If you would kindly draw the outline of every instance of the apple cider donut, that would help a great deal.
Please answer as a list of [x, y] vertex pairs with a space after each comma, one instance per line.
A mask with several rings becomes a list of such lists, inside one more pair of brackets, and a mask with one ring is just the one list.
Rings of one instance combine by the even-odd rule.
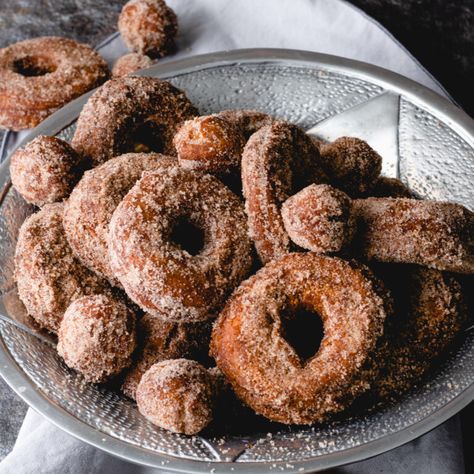
[[[214, 326], [211, 344], [211, 353], [238, 396], [258, 413], [274, 421], [290, 424], [309, 424], [321, 421], [345, 408], [355, 396], [367, 388], [366, 383], [353, 384], [381, 334], [386, 314], [384, 293], [368, 269], [343, 260], [309, 253], [293, 253], [268, 264], [240, 286], [230, 299]], [[301, 308], [320, 315], [324, 328], [324, 335], [317, 353], [304, 362], [284, 337], [284, 313]]]
[[413, 194], [405, 184], [400, 180], [396, 178], [391, 178], [383, 176], [380, 176], [375, 182], [372, 188], [368, 191], [364, 197], [377, 197], [406, 198], [413, 198]]
[[46, 204], [40, 211], [26, 219], [20, 230], [15, 253], [15, 277], [17, 284], [19, 296], [26, 308], [28, 313], [38, 324], [54, 333], [58, 330], [65, 311], [71, 302], [83, 296], [102, 294], [108, 295], [112, 294], [112, 289], [105, 280], [99, 277], [81, 264], [74, 255], [67, 241], [62, 224], [64, 204], [60, 203]]
[[455, 275], [428, 268], [411, 265], [378, 264], [374, 270], [394, 296], [395, 312], [387, 317], [384, 333], [377, 343], [377, 348], [372, 357], [369, 366], [375, 375], [374, 380], [371, 384], [371, 394], [381, 399], [395, 398], [413, 387], [436, 362], [439, 358], [453, 343], [460, 332], [467, 318], [467, 312], [461, 284]]
[[474, 273], [474, 214], [463, 206], [454, 203], [416, 200], [401, 198], [367, 198], [353, 201], [353, 209], [358, 222], [357, 243], [359, 252], [367, 259], [383, 262], [406, 263], [414, 263], [437, 269], [468, 274]]
[[352, 197], [356, 197], [370, 190], [373, 186], [380, 174], [382, 165], [382, 159], [378, 153], [374, 150], [364, 141], [355, 137], [342, 137], [328, 144], [321, 144], [320, 149], [321, 161], [325, 171], [329, 177], [330, 184], [344, 191]]
[[183, 168], [199, 170], [212, 173], [227, 173], [240, 168], [241, 157], [245, 141], [243, 134], [234, 124], [216, 115], [196, 117], [183, 123], [174, 137], [174, 143], [180, 164]]
[[41, 37], [16, 43], [0, 50], [0, 126], [14, 130], [32, 128], [65, 104], [103, 83], [108, 77], [108, 67], [106, 62], [90, 47], [70, 39], [57, 37]]
[[156, 63], [148, 56], [137, 53], [129, 53], [117, 59], [113, 66], [112, 71], [112, 77], [117, 78], [129, 75], [135, 73], [136, 71], [150, 67]]
[[10, 172], [12, 183], [16, 189], [26, 201], [40, 207], [45, 204], [60, 201], [67, 197], [80, 178], [87, 165], [71, 147], [68, 143], [56, 137], [40, 135], [35, 138], [24, 147], [16, 151], [11, 157]]
[[245, 140], [249, 140], [250, 136], [264, 126], [271, 125], [275, 120], [274, 118], [267, 114], [253, 110], [245, 109], [239, 109], [235, 110], [228, 110], [222, 111], [214, 115], [222, 118], [236, 126], [244, 136]]
[[174, 40], [178, 30], [177, 17], [173, 10], [167, 6], [164, 0], [130, 0], [124, 6], [120, 14], [118, 22], [118, 28], [125, 43], [130, 50], [136, 52], [154, 57], [162, 56], [169, 53], [173, 48], [174, 44]]
[[352, 215], [352, 203], [350, 198], [343, 192], [329, 185], [322, 184], [318, 185], [312, 184], [286, 200], [282, 206], [282, 217], [286, 231], [294, 243], [305, 249], [322, 254], [339, 252], [349, 244], [355, 231], [355, 220]]
[[279, 258], [290, 251], [290, 240], [284, 226], [281, 214], [281, 206], [286, 199], [297, 192], [308, 184], [325, 182], [327, 178], [321, 168], [319, 160], [319, 152], [308, 135], [296, 126], [280, 121], [261, 128], [251, 136], [246, 145], [242, 157], [242, 183], [250, 235], [254, 242], [258, 255], [263, 263]]
[[79, 153], [91, 159], [96, 166], [115, 156], [134, 151], [155, 151], [175, 155], [174, 147], [172, 141], [177, 128], [182, 122], [195, 116], [197, 112], [184, 93], [169, 83], [155, 78], [136, 76], [128, 76], [108, 81], [91, 96], [80, 114], [72, 145]]
[[[112, 269], [131, 299], [146, 312], [178, 322], [193, 322], [210, 318], [221, 308], [227, 296], [247, 275], [252, 264], [251, 247], [247, 232], [244, 210], [239, 198], [230, 191], [216, 178], [210, 175], [200, 175], [175, 166], [159, 172], [146, 172], [117, 207], [110, 222], [108, 242]], [[202, 243], [196, 247], [199, 233], [203, 234]], [[186, 245], [182, 239], [188, 239]]]
[[75, 300], [67, 309], [61, 322], [58, 334], [58, 340], [57, 351], [67, 365], [82, 374], [87, 381], [97, 383], [103, 382], [118, 374], [131, 363], [131, 357], [136, 346], [135, 315], [122, 301], [103, 295], [95, 295], [91, 296], [85, 296]]
[[155, 153], [131, 153], [116, 157], [95, 168], [86, 172], [71, 194], [65, 205], [63, 224], [70, 245], [76, 255], [84, 265], [107, 279], [115, 286], [119, 285], [110, 266], [107, 239], [109, 222], [116, 207], [140, 177], [144, 171], [165, 167], [177, 162], [175, 158]]
[[161, 317], [145, 314], [137, 323], [138, 349], [131, 367], [126, 373], [122, 386], [122, 391], [130, 398], [135, 399], [136, 389], [143, 374], [154, 364], [165, 360], [183, 358], [198, 360], [205, 357], [208, 350], [211, 326], [209, 322], [187, 323], [180, 323], [169, 321]]

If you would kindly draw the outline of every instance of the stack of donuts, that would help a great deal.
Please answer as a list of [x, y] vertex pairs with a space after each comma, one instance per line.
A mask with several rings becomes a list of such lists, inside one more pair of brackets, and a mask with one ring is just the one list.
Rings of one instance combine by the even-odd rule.
[[416, 200], [401, 181], [380, 176], [382, 158], [363, 140], [345, 136], [329, 144], [316, 141], [297, 126], [256, 111], [236, 110], [201, 116], [184, 93], [167, 82], [148, 77], [127, 76], [108, 81], [94, 92], [81, 112], [71, 144], [54, 137], [38, 136], [11, 157], [12, 183], [25, 200], [40, 208], [20, 228], [15, 257], [15, 274], [20, 298], [34, 322], [58, 337], [57, 351], [67, 365], [95, 384], [119, 379], [124, 394], [135, 401], [141, 413], [157, 426], [185, 434], [197, 434], [211, 423], [220, 397], [232, 397], [270, 420], [291, 425], [324, 422], [364, 397], [378, 401], [394, 398], [415, 386], [455, 341], [467, 318], [461, 275], [474, 273], [474, 213], [455, 203]]

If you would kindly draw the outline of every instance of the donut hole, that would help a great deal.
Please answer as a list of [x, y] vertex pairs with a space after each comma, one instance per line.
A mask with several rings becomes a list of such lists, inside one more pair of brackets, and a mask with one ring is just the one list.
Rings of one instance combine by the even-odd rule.
[[164, 126], [152, 120], [145, 120], [145, 121], [136, 126], [132, 133], [130, 142], [132, 146], [130, 151], [138, 153], [147, 153], [151, 152], [160, 153], [164, 152], [164, 142], [163, 140]]
[[186, 217], [179, 217], [175, 223], [170, 234], [170, 240], [178, 247], [192, 256], [198, 255], [204, 247], [205, 239], [205, 234], [203, 229]]
[[280, 313], [281, 321], [281, 335], [285, 340], [294, 350], [300, 359], [302, 365], [308, 362], [318, 351], [322, 340], [324, 336], [324, 328], [322, 320], [319, 314], [304, 307], [299, 306], [295, 308], [286, 308]]
[[51, 62], [48, 58], [37, 56], [25, 56], [14, 61], [13, 66], [14, 71], [19, 74], [26, 77], [33, 77], [42, 76], [55, 71], [57, 66]]

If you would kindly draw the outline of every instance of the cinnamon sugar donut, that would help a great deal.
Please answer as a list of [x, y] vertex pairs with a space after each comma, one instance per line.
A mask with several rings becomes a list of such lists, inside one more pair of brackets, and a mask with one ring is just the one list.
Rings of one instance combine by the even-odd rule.
[[131, 363], [131, 356], [136, 346], [135, 323], [135, 315], [126, 305], [117, 299], [111, 298], [104, 295], [93, 295], [77, 299], [67, 308], [59, 328], [57, 349], [58, 353], [69, 367], [81, 373], [87, 381], [96, 383], [103, 382], [119, 373]]
[[12, 183], [17, 190], [27, 202], [40, 206], [62, 200], [68, 196], [74, 186], [80, 178], [86, 164], [71, 147], [68, 143], [56, 137], [40, 135], [35, 138], [24, 147], [16, 151], [11, 157], [10, 172]]
[[115, 156], [134, 151], [156, 151], [174, 155], [175, 153], [172, 140], [178, 126], [185, 120], [197, 115], [197, 111], [186, 97], [184, 93], [167, 82], [149, 77], [129, 76], [110, 80], [95, 92], [88, 100], [79, 117], [72, 145], [79, 153], [89, 158], [97, 165], [102, 163]]
[[263, 127], [251, 136], [246, 145], [242, 157], [242, 183], [249, 228], [250, 233], [261, 261], [265, 263], [288, 253], [290, 249], [290, 239], [284, 227], [280, 209], [283, 202], [308, 184], [325, 182], [326, 177], [321, 169], [319, 161], [319, 152], [308, 135], [296, 126], [283, 122], [274, 122], [273, 124]]
[[355, 197], [366, 192], [372, 188], [380, 174], [382, 165], [382, 159], [378, 153], [374, 150], [364, 141], [355, 137], [342, 137], [329, 144], [321, 144], [320, 148], [321, 162], [325, 171], [329, 177], [330, 184], [342, 190], [351, 196]]
[[135, 399], [136, 389], [143, 374], [154, 364], [165, 360], [181, 358], [196, 359], [201, 359], [208, 350], [211, 328], [209, 322], [199, 323], [176, 323], [157, 316], [146, 314], [137, 323], [138, 349], [132, 366], [125, 376], [122, 386], [122, 391], [130, 398]]
[[177, 17], [173, 10], [162, 0], [130, 0], [124, 6], [119, 17], [118, 24], [118, 28], [125, 43], [131, 51], [146, 54], [152, 57], [162, 56], [169, 53], [173, 49], [174, 43], [174, 39], [178, 30]]
[[74, 255], [67, 242], [62, 223], [64, 205], [59, 203], [45, 205], [39, 212], [29, 217], [23, 224], [20, 230], [15, 253], [15, 277], [17, 284], [19, 296], [31, 317], [43, 327], [54, 333], [58, 330], [60, 323], [65, 311], [71, 302], [83, 296], [98, 294], [110, 295], [112, 290], [108, 283], [82, 265]]
[[54, 37], [43, 37], [19, 42], [0, 50], [0, 126], [14, 130], [32, 128], [65, 104], [103, 83], [108, 78], [108, 66], [98, 53], [88, 46], [66, 38]]
[[264, 126], [271, 125], [275, 120], [274, 118], [267, 114], [255, 110], [243, 109], [239, 109], [235, 110], [228, 110], [222, 111], [214, 115], [222, 118], [236, 126], [244, 136], [245, 140], [249, 140], [250, 136]]
[[114, 78], [118, 78], [132, 74], [137, 71], [143, 69], [150, 67], [156, 63], [149, 57], [145, 55], [137, 53], [129, 53], [117, 59], [113, 66], [112, 71], [112, 75]]
[[469, 274], [474, 273], [474, 214], [461, 205], [445, 202], [425, 201], [401, 198], [367, 198], [353, 201], [353, 209], [358, 222], [358, 244], [360, 253], [368, 259], [383, 262], [415, 263], [437, 269]]
[[183, 168], [200, 170], [213, 173], [226, 173], [239, 168], [245, 139], [242, 133], [234, 124], [216, 115], [208, 115], [194, 118], [185, 122], [178, 130], [174, 138], [174, 143], [180, 164]]
[[461, 283], [454, 275], [436, 270], [412, 265], [397, 265], [381, 264], [374, 268], [378, 276], [382, 278], [394, 297], [395, 312], [386, 319], [384, 334], [377, 343], [377, 348], [372, 358], [370, 366], [376, 375], [371, 385], [371, 394], [381, 399], [394, 398], [411, 389], [437, 361], [440, 356], [452, 345], [466, 321], [467, 315]]
[[65, 205], [63, 222], [66, 235], [70, 245], [76, 255], [84, 265], [107, 279], [116, 287], [119, 283], [110, 267], [107, 240], [109, 222], [116, 207], [127, 193], [146, 170], [158, 169], [175, 163], [177, 159], [156, 153], [140, 154], [130, 153], [114, 158], [95, 168], [86, 172], [71, 194]]
[[203, 430], [213, 419], [214, 400], [213, 379], [207, 370], [197, 362], [184, 359], [174, 359], [157, 363], [147, 370], [141, 379], [137, 389], [137, 405], [140, 413], [152, 423], [169, 431], [191, 435], [195, 434]]
[[[270, 263], [241, 285], [228, 302], [214, 326], [211, 344], [211, 353], [238, 396], [258, 413], [274, 421], [285, 423], [308, 424], [321, 421], [345, 408], [355, 396], [367, 388], [367, 384], [354, 382], [381, 334], [386, 313], [384, 295], [378, 284], [366, 269], [343, 260], [309, 253], [293, 253]], [[324, 328], [324, 335], [317, 353], [304, 362], [286, 339], [284, 313], [304, 309], [320, 315]]]
[[326, 184], [318, 185], [313, 184], [305, 188], [285, 201], [282, 206], [282, 217], [286, 231], [294, 243], [305, 249], [321, 254], [339, 252], [350, 242], [355, 230], [355, 220], [352, 215], [352, 203], [350, 198], [344, 193]]
[[[243, 207], [239, 199], [216, 178], [210, 175], [200, 175], [174, 166], [159, 172], [145, 172], [142, 178], [131, 190], [115, 210], [109, 228], [109, 247], [112, 269], [131, 299], [145, 311], [178, 322], [192, 322], [210, 318], [219, 310], [228, 295], [248, 273], [252, 263], [250, 242], [247, 236], [246, 222]], [[195, 247], [198, 232], [203, 234], [203, 244]], [[191, 237], [195, 240], [184, 245], [180, 241]]]

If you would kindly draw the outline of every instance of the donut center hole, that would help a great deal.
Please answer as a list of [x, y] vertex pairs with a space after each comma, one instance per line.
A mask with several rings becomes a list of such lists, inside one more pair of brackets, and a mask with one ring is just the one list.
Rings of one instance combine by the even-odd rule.
[[186, 218], [179, 218], [173, 228], [170, 237], [171, 241], [177, 246], [188, 253], [192, 256], [198, 255], [204, 247], [205, 237], [204, 231], [197, 225]]
[[300, 359], [303, 365], [317, 353], [324, 335], [324, 328], [322, 320], [319, 314], [304, 307], [299, 307], [295, 308], [287, 308], [281, 312], [281, 318], [282, 325], [281, 330], [281, 335], [294, 350]]
[[33, 56], [25, 56], [25, 57], [18, 59], [13, 63], [13, 67], [14, 71], [26, 77], [33, 77], [42, 76], [55, 71], [57, 66], [55, 65], [45, 58]]
[[163, 126], [151, 120], [146, 120], [135, 128], [132, 134], [132, 139], [131, 139], [133, 151], [137, 153], [147, 153], [154, 152], [161, 153], [164, 149], [164, 143], [162, 138], [164, 129]]

